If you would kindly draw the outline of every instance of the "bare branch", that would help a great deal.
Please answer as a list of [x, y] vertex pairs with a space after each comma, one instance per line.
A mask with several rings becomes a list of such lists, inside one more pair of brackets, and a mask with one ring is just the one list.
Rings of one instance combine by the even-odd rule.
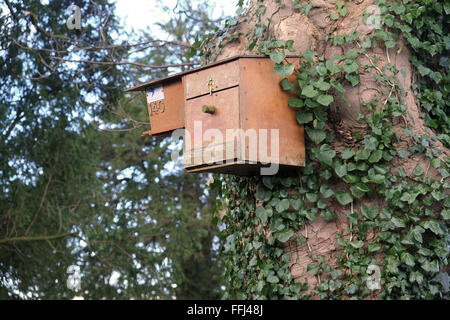
[[66, 59], [59, 57], [58, 57], [53, 56], [48, 58], [66, 62], [83, 63], [93, 64], [104, 65], [132, 65], [145, 68], [164, 69], [172, 67], [191, 66], [198, 65], [198, 63], [188, 63], [190, 62], [176, 64], [160, 65], [151, 65], [140, 63], [128, 61], [121, 61], [117, 62], [111, 61], [100, 61], [82, 60], [78, 60]]
[[187, 48], [193, 47], [187, 42], [180, 41], [174, 40], [150, 40], [137, 43], [127, 44], [129, 43], [122, 44], [118, 44], [106, 46], [79, 46], [75, 44], [73, 45], [75, 46], [74, 50], [61, 50], [46, 48], [42, 48], [30, 47], [20, 43], [16, 39], [12, 38], [13, 42], [18, 46], [23, 49], [31, 51], [43, 51], [63, 54], [71, 52], [75, 52], [81, 50], [89, 51], [108, 50], [124, 48], [138, 47], [142, 46], [141, 50], [151, 47], [161, 47], [165, 45], [175, 45]]
[[52, 180], [52, 175], [51, 173], [47, 182], [41, 199], [40, 204], [34, 215], [34, 216], [31, 222], [27, 228], [25, 232], [25, 237], [30, 231], [32, 226], [36, 220], [46, 198], [49, 186]]
[[0, 244], [11, 242], [28, 241], [44, 241], [57, 239], [66, 237], [75, 236], [77, 235], [73, 233], [62, 233], [64, 234], [47, 235], [32, 237], [25, 237], [27, 236], [20, 237], [16, 237], [0, 239]]

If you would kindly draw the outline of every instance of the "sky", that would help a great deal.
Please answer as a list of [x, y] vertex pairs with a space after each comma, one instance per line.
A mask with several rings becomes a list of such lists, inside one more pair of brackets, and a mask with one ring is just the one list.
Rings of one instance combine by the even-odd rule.
[[[158, 5], [159, 1], [155, 0], [116, 0], [116, 14], [123, 20], [122, 23], [126, 28], [126, 30], [131, 31], [145, 30], [146, 28], [150, 28], [151, 32], [158, 36], [161, 31], [153, 24], [156, 22], [165, 21], [169, 20], [169, 16], [161, 10], [160, 5]], [[212, 18], [219, 18], [222, 14], [232, 16], [236, 11], [236, 5], [238, 0], [210, 0], [208, 1], [214, 9]], [[176, 6], [177, 0], [164, 0], [163, 3], [170, 8], [175, 8]], [[192, 0], [193, 4], [201, 2], [196, 0]]]

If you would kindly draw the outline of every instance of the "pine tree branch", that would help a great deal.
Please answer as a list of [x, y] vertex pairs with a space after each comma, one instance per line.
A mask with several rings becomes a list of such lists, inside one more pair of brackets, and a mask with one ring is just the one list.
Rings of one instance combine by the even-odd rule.
[[72, 236], [76, 236], [76, 234], [72, 233], [64, 233], [62, 234], [48, 235], [32, 237], [25, 237], [27, 236], [20, 237], [16, 237], [0, 239], [0, 244], [12, 242], [27, 241], [45, 241], [63, 238]]

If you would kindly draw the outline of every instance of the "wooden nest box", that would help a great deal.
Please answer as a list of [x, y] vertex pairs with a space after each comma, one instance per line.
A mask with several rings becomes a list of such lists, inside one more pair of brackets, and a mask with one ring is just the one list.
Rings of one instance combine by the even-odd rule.
[[275, 165], [282, 169], [304, 166], [305, 162], [304, 129], [296, 122], [296, 111], [288, 107], [288, 100], [291, 94], [282, 90], [280, 85], [281, 77], [274, 72], [274, 64], [268, 57], [252, 56], [237, 56], [195, 69], [145, 83], [129, 89], [126, 91], [145, 91], [147, 96], [147, 105], [151, 129], [145, 134], [158, 135], [168, 135], [178, 129], [184, 129], [184, 168], [189, 172], [215, 172], [242, 175], [260, 174], [262, 168]]

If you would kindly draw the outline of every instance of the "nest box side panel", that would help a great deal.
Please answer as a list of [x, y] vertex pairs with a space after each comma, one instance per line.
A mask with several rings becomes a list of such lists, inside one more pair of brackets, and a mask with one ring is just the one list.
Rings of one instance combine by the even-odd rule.
[[148, 113], [149, 115], [151, 129], [150, 134], [155, 135], [169, 134], [174, 130], [185, 127], [184, 99], [184, 92], [181, 79], [154, 86], [146, 89]]
[[[272, 150], [272, 130], [279, 130], [279, 138], [278, 143], [279, 159], [278, 163], [281, 165], [294, 166], [305, 166], [304, 127], [297, 124], [296, 115], [296, 111], [288, 106], [288, 99], [296, 96], [283, 90], [280, 84], [282, 78], [274, 72], [274, 63], [268, 58], [246, 58], [240, 60], [241, 77], [240, 94], [241, 118], [241, 126], [245, 132], [252, 128], [258, 132], [259, 139], [264, 133], [263, 129], [267, 129], [267, 153], [260, 149], [260, 143], [258, 143], [258, 155], [255, 159], [254, 153], [250, 152], [249, 147], [248, 138], [245, 144], [245, 155], [244, 159], [250, 161], [258, 161], [266, 163], [276, 163], [272, 157], [276, 150]], [[299, 59], [291, 58], [290, 62], [295, 62]]]

